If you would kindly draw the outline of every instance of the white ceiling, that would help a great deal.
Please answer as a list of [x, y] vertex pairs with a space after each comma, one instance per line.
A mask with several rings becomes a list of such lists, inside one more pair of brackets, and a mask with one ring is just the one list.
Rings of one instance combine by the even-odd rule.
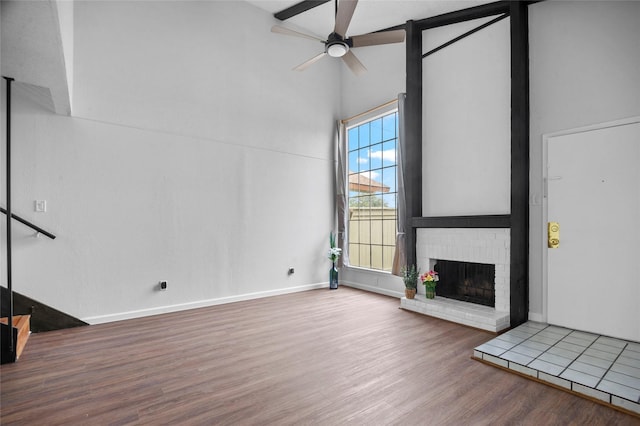
[[[359, 0], [346, 36], [359, 35], [402, 24], [411, 19], [418, 20], [454, 11], [493, 2], [493, 0], [486, 1], [452, 0]], [[335, 5], [334, 0], [284, 21], [283, 25], [325, 38], [332, 32], [334, 23]], [[273, 14], [289, 7], [299, 2], [299, 0], [247, 0], [252, 4]]]

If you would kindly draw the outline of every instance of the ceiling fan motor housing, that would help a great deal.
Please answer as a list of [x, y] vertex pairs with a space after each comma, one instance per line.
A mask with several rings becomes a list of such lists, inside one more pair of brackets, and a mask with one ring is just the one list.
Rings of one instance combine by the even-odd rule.
[[329, 35], [327, 40], [325, 46], [326, 53], [333, 57], [341, 57], [345, 55], [349, 50], [351, 46], [349, 42], [344, 40], [344, 38], [339, 34], [334, 32]]

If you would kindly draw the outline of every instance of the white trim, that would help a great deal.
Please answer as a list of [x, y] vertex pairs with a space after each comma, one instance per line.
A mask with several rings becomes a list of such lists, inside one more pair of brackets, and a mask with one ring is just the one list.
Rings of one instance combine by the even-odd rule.
[[175, 312], [230, 303], [262, 298], [292, 293], [324, 288], [328, 288], [328, 282], [320, 283], [267, 291], [250, 293], [213, 299], [204, 300], [180, 304], [170, 305], [146, 309], [82, 318], [83, 321], [93, 325], [149, 316], [167, 313]]
[[346, 130], [364, 123], [370, 121], [372, 121], [385, 115], [393, 111], [398, 111], [398, 99], [394, 99], [362, 113], [356, 115], [340, 121], [345, 125]]
[[549, 139], [556, 137], [586, 132], [627, 125], [636, 123], [640, 123], [640, 116], [635, 116], [622, 119], [599, 123], [581, 127], [543, 134], [542, 137], [542, 176], [543, 180], [542, 197], [542, 231], [540, 236], [542, 239], [542, 251], [541, 255], [542, 265], [542, 314], [536, 314], [529, 313], [529, 319], [535, 321], [546, 323], [548, 320], [548, 255], [547, 238], [548, 206], [547, 198], [548, 168], [549, 161], [548, 156], [548, 147]]
[[[349, 145], [348, 134], [351, 129], [380, 118], [394, 113], [399, 114], [398, 99], [395, 99], [358, 115], [342, 120], [345, 132], [344, 147], [346, 156], [345, 179], [345, 188], [346, 208], [345, 215], [349, 215], [351, 207], [349, 205], [350, 194], [349, 185]], [[348, 264], [350, 258], [349, 245], [347, 242], [346, 253], [347, 263], [342, 266], [365, 271], [384, 272], [391, 274], [391, 271], [386, 271], [360, 266]], [[345, 227], [346, 241], [349, 241], [349, 230], [350, 220], [345, 218], [346, 222]], [[396, 145], [396, 160], [397, 159], [398, 146], [400, 142], [400, 136], [398, 132], [395, 137]], [[396, 203], [395, 209], [396, 228], [397, 233], [398, 208]], [[396, 170], [396, 190], [392, 193], [398, 194], [398, 188], [397, 177], [398, 171]], [[372, 172], [371, 168], [360, 173]], [[396, 168], [400, 167], [400, 164], [396, 161]], [[370, 144], [369, 147], [376, 144]], [[371, 246], [371, 242], [367, 245]], [[398, 115], [397, 120], [400, 120]]]
[[367, 291], [393, 297], [401, 298], [405, 296], [403, 292], [400, 292], [382, 288], [348, 281], [340, 281], [340, 285], [342, 285]]

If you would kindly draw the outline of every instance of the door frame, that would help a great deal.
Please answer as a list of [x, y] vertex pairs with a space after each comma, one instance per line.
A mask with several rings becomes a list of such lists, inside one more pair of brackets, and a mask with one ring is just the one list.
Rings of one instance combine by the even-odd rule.
[[548, 258], [547, 237], [548, 209], [548, 145], [551, 138], [568, 135], [582, 133], [614, 127], [617, 127], [631, 124], [640, 123], [640, 115], [627, 118], [594, 124], [550, 133], [546, 133], [542, 135], [542, 172], [543, 181], [541, 234], [538, 236], [541, 238], [542, 256], [542, 322], [548, 322]]

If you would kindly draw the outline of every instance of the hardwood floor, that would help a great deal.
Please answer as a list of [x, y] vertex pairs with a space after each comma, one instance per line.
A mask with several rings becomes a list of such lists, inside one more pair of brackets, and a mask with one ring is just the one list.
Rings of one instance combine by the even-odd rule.
[[492, 338], [491, 334], [399, 309], [399, 300], [343, 287], [336, 291], [317, 290], [114, 323], [33, 334], [19, 362], [1, 366], [1, 425], [145, 424], [298, 425], [308, 424], [337, 425], [348, 423], [360, 425], [519, 424], [622, 424], [640, 424], [637, 418], [470, 359], [473, 348]]

